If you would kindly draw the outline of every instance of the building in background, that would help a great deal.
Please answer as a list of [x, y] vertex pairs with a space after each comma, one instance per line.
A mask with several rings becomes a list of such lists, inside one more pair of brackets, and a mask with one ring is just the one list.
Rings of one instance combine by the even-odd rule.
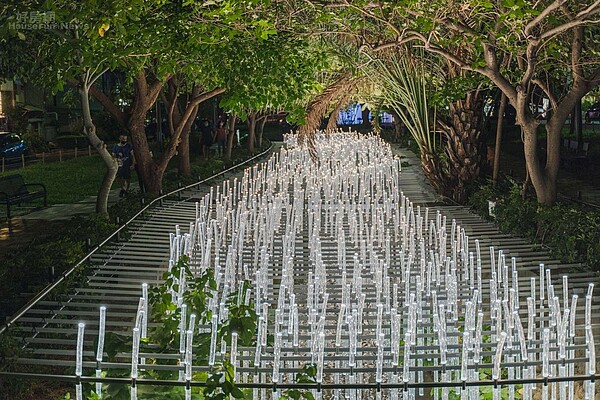
[[[364, 104], [352, 103], [345, 108], [339, 111], [337, 122], [337, 126], [362, 125], [370, 124], [373, 119], [372, 112]], [[379, 112], [379, 126], [389, 126], [393, 125], [394, 119], [392, 115], [386, 112]]]
[[[0, 132], [12, 132], [22, 134], [29, 132], [36, 132], [44, 139], [49, 141], [61, 135], [82, 135], [81, 109], [78, 96], [68, 96], [68, 90], [55, 94], [51, 94], [40, 88], [15, 79], [5, 81], [0, 84]], [[92, 101], [91, 106], [94, 111], [101, 111], [100, 105]]]

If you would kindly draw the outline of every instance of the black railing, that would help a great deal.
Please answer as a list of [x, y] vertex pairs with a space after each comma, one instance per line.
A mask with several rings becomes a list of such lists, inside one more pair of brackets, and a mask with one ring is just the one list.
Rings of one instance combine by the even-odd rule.
[[[541, 384], [546, 385], [554, 383], [592, 381], [600, 380], [600, 374], [592, 375], [579, 375], [564, 377], [549, 377], [469, 381], [437, 382], [419, 382], [379, 383], [375, 382], [355, 383], [271, 383], [265, 382], [243, 383], [237, 383], [236, 386], [241, 389], [249, 388], [280, 390], [294, 389], [309, 390], [354, 389], [370, 390], [395, 389], [405, 390], [412, 389], [456, 388], [477, 387], [499, 387], [509, 385]], [[0, 376], [39, 379], [76, 383], [104, 383], [128, 385], [173, 386], [205, 387], [208, 383], [204, 381], [192, 381], [140, 379], [134, 379], [126, 377], [107, 377], [64, 375], [56, 375], [37, 373], [0, 371]]]
[[186, 186], [178, 188], [153, 200], [144, 207], [93, 249], [77, 263], [72, 267], [64, 272], [53, 282], [48, 285], [43, 289], [32, 299], [8, 319], [0, 328], [0, 335], [3, 333], [20, 318], [54, 289], [66, 280], [69, 276], [86, 262], [99, 250], [105, 245], [117, 237], [133, 222], [147, 210], [156, 204], [161, 204], [162, 200], [171, 196], [180, 194], [181, 192], [207, 182], [249, 163], [263, 156], [272, 150], [273, 145], [271, 144], [268, 149], [242, 162], [202, 180]]

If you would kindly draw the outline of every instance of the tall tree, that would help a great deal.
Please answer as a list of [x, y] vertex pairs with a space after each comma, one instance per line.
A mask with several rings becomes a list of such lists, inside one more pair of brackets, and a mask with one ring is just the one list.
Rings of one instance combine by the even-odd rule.
[[130, 7], [123, 7], [127, 4], [121, 0], [106, 1], [101, 5], [94, 2], [79, 2], [66, 0], [59, 2], [45, 2], [33, 0], [25, 0], [3, 5], [0, 9], [0, 14], [6, 17], [0, 28], [0, 60], [0, 76], [8, 78], [17, 77], [53, 92], [58, 91], [69, 85], [78, 92], [82, 111], [84, 131], [90, 143], [100, 155], [105, 165], [105, 172], [96, 202], [96, 213], [108, 216], [108, 195], [117, 171], [117, 165], [106, 145], [97, 135], [90, 108], [90, 91], [94, 90], [94, 85], [104, 72], [115, 66], [115, 59], [128, 56], [128, 51], [123, 48], [119, 42], [104, 36], [108, 29], [121, 30], [129, 23], [139, 18], [139, 14], [146, 9], [143, 1], [128, 2]]
[[[213, 53], [225, 54], [232, 49], [229, 44], [236, 36], [251, 37], [268, 37], [272, 32], [268, 23], [258, 15], [265, 0], [246, 1], [242, 0], [232, 0], [227, 2], [203, 3], [188, 2], [180, 3], [161, 2], [132, 28], [125, 37], [132, 48], [140, 49], [139, 57], [127, 59], [121, 68], [129, 78], [133, 89], [129, 107], [122, 109], [118, 104], [118, 100], [98, 90], [91, 93], [131, 134], [139, 170], [147, 191], [158, 194], [162, 189], [162, 178], [171, 158], [176, 154], [182, 138], [186, 147], [190, 126], [196, 114], [198, 105], [211, 98], [225, 92], [225, 72], [217, 57], [212, 57]], [[164, 151], [159, 155], [153, 156], [145, 133], [145, 120], [148, 113], [154, 106], [162, 91], [170, 91], [175, 97], [169, 97], [169, 118], [172, 131]], [[180, 94], [185, 97], [185, 101], [181, 101]], [[176, 108], [177, 104], [181, 105], [181, 111]]]
[[220, 103], [224, 109], [235, 113], [248, 124], [249, 134], [246, 144], [249, 150], [253, 151], [257, 141], [256, 127], [261, 124], [270, 112], [284, 110], [290, 112], [292, 120], [302, 119], [307, 96], [315, 93], [319, 88], [318, 73], [325, 68], [327, 60], [321, 46], [317, 42], [283, 32], [271, 36], [264, 40], [239, 40], [232, 42], [232, 48], [235, 58], [224, 58], [227, 74], [227, 92]]
[[[600, 12], [600, 0], [588, 0], [573, 2], [562, 0], [544, 0], [533, 3], [515, 0], [474, 0], [466, 3], [462, 1], [433, 0], [425, 2], [419, 0], [387, 1], [380, 2], [337, 0], [322, 5], [330, 17], [328, 22], [351, 37], [360, 36], [363, 46], [376, 51], [415, 41], [428, 51], [440, 55], [465, 71], [470, 71], [485, 76], [504, 93], [516, 111], [516, 119], [523, 132], [527, 168], [540, 203], [552, 203], [556, 200], [557, 178], [560, 161], [560, 132], [569, 114], [581, 98], [600, 84], [600, 60], [597, 40], [598, 26], [594, 25]], [[531, 106], [537, 87], [550, 99], [551, 113], [546, 125], [547, 139], [545, 163], [539, 158], [537, 129], [540, 124], [536, 108]], [[375, 34], [371, 29], [368, 35], [363, 35], [361, 30], [365, 21], [380, 27]]]

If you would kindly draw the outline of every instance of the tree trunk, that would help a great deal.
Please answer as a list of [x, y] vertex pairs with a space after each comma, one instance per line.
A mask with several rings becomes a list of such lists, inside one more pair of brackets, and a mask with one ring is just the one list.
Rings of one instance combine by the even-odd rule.
[[186, 123], [181, 133], [180, 140], [178, 147], [178, 171], [181, 176], [191, 176], [190, 146], [190, 138], [191, 130], [197, 114], [198, 106], [195, 106], [192, 114]]
[[447, 181], [439, 186], [446, 188], [447, 192], [442, 194], [450, 197], [457, 202], [462, 204], [465, 200], [465, 190], [467, 184], [476, 180], [479, 176], [484, 159], [483, 154], [483, 145], [480, 140], [481, 131], [482, 103], [482, 97], [479, 91], [467, 93], [466, 98], [452, 102], [449, 108], [449, 118], [447, 122], [439, 120], [440, 128], [444, 131], [447, 138], [445, 150], [447, 158], [447, 166], [439, 170], [444, 171], [440, 179]]
[[556, 201], [557, 189], [557, 178], [560, 161], [560, 133], [562, 124], [558, 128], [554, 117], [546, 124], [547, 134], [547, 159], [545, 169], [540, 165], [540, 161], [537, 152], [537, 128], [538, 124], [535, 120], [521, 125], [523, 130], [524, 138], [524, 147], [526, 166], [539, 203], [551, 205]]
[[157, 174], [160, 169], [153, 159], [145, 135], [145, 128], [143, 119], [133, 117], [136, 115], [132, 113], [132, 115], [129, 120], [129, 131], [131, 135], [134, 153], [138, 167], [138, 171], [141, 175], [141, 179], [145, 187], [147, 193], [158, 194], [162, 191], [162, 175]]
[[253, 152], [255, 147], [256, 135], [256, 121], [257, 113], [255, 112], [251, 112], [248, 114], [247, 121], [248, 130], [247, 149], [251, 152]]
[[437, 192], [446, 196], [450, 193], [450, 189], [453, 185], [444, 173], [439, 158], [434, 155], [431, 149], [426, 149], [422, 148], [420, 154], [421, 165], [425, 176]]
[[191, 126], [189, 127], [185, 127], [182, 131], [179, 144], [177, 150], [178, 172], [180, 176], [191, 176], [190, 148], [190, 138]]
[[499, 172], [499, 167], [501, 147], [502, 132], [503, 128], [504, 114], [507, 101], [506, 95], [502, 92], [500, 104], [498, 112], [498, 117], [497, 124], [495, 145], [493, 165], [492, 181], [494, 186], [496, 185]]
[[231, 114], [227, 123], [228, 137], [227, 141], [226, 154], [225, 156], [226, 160], [231, 160], [235, 132], [236, 114]]
[[162, 190], [162, 180], [165, 169], [153, 160], [143, 160], [146, 162], [143, 162], [144, 168], [140, 168], [137, 170], [141, 172], [146, 190], [147, 193], [157, 194], [155, 195], [161, 194]]
[[92, 120], [90, 108], [88, 83], [85, 81], [80, 89], [80, 97], [81, 101], [84, 127], [84, 131], [91, 145], [100, 155], [106, 167], [101, 186], [98, 193], [96, 201], [96, 213], [104, 216], [108, 218], [108, 199], [111, 188], [116, 176], [118, 167], [117, 162], [112, 156], [106, 145], [96, 134], [96, 128]]
[[156, 171], [158, 171], [162, 174], [166, 169], [170, 160], [175, 155], [183, 132], [187, 126], [188, 122], [190, 123], [189, 129], [195, 118], [199, 104], [215, 96], [224, 92], [224, 88], [216, 88], [202, 94], [199, 86], [195, 86], [192, 90], [191, 98], [186, 102], [186, 106], [179, 119], [177, 124], [174, 129], [170, 142], [164, 151], [160, 160], [156, 166]]
[[583, 143], [582, 122], [582, 103], [581, 99], [578, 100], [575, 106], [572, 114], [571, 123], [574, 129], [577, 142], [578, 142], [577, 152], [578, 154], [581, 152]]
[[[198, 106], [202, 102], [215, 96], [224, 93], [225, 89], [221, 88], [216, 88], [201, 94], [199, 88], [192, 91], [192, 96], [178, 124], [173, 129], [171, 140], [158, 162], [153, 160], [145, 133], [145, 117], [150, 108], [154, 105], [166, 81], [156, 80], [149, 85], [145, 74], [148, 71], [142, 70], [134, 80], [134, 100], [130, 110], [127, 114], [123, 113], [108, 96], [97, 90], [93, 94], [111, 115], [115, 116], [121, 123], [125, 123], [132, 137], [132, 141], [139, 173], [148, 193], [159, 194], [162, 190], [162, 178], [169, 162], [176, 152], [177, 146], [186, 123], [190, 119], [197, 110], [193, 108]], [[167, 82], [172, 76], [168, 75], [164, 78]]]
[[[177, 136], [179, 136], [177, 147], [177, 155], [178, 171], [181, 176], [191, 176], [190, 147], [190, 133], [198, 111], [198, 104], [190, 104], [190, 98], [189, 93], [179, 94], [180, 85], [177, 76], [173, 76], [168, 82], [168, 97], [161, 92], [161, 95], [168, 109], [167, 117], [171, 133], [171, 137], [177, 140]], [[201, 91], [199, 86], [193, 86], [191, 93], [192, 101], [200, 97]], [[187, 119], [183, 120], [186, 113], [191, 106], [191, 111]], [[181, 108], [182, 102], [184, 102], [186, 108], [183, 112]]]
[[260, 121], [258, 125], [259, 128], [258, 133], [258, 145], [262, 150], [263, 137], [264, 131], [264, 127], [266, 123], [267, 119], [267, 115], [265, 115], [259, 119]]

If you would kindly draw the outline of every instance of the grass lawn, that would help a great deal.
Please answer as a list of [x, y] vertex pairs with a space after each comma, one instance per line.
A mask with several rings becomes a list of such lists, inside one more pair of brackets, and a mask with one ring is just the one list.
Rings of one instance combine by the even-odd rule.
[[78, 202], [89, 196], [95, 196], [99, 190], [104, 172], [104, 164], [99, 155], [93, 155], [69, 160], [61, 162], [43, 163], [37, 163], [21, 168], [0, 173], [0, 176], [15, 174], [22, 175], [26, 183], [42, 183], [46, 186], [48, 193], [48, 204], [65, 204]]
[[[105, 169], [104, 164], [99, 155], [92, 155], [60, 162], [40, 163], [28, 165], [24, 168], [10, 170], [0, 174], [2, 176], [17, 174], [22, 175], [26, 183], [41, 183], [46, 186], [48, 193], [48, 204], [70, 204], [79, 202], [90, 196], [96, 196], [101, 184]], [[185, 184], [193, 183], [199, 176], [207, 177], [222, 169], [224, 162], [223, 158], [214, 156], [208, 161], [202, 159], [192, 151], [192, 177], [181, 182]], [[177, 157], [172, 157], [163, 180], [166, 190], [176, 188], [177, 174]], [[250, 156], [244, 148], [235, 148], [231, 159], [244, 158]], [[137, 183], [137, 176], [133, 170], [131, 181]], [[112, 188], [117, 187], [118, 183], [116, 179]]]

